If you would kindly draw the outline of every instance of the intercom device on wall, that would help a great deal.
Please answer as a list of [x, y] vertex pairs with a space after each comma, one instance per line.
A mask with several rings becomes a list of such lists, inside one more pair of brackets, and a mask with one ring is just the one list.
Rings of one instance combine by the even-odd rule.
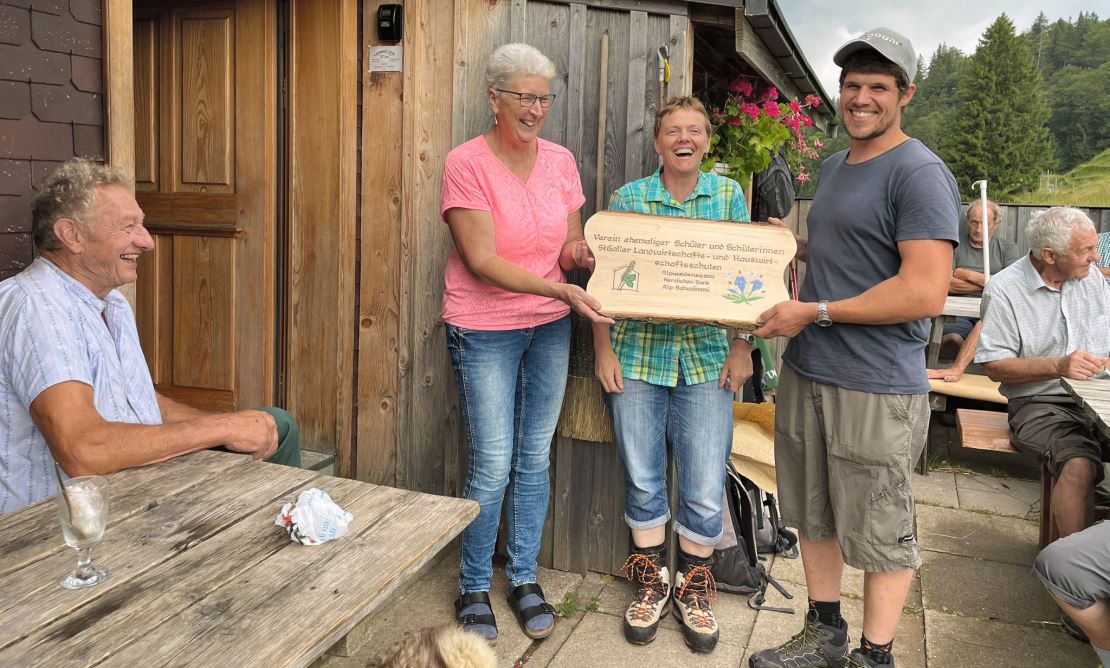
[[400, 41], [402, 38], [402, 25], [403, 13], [401, 4], [384, 4], [378, 7], [378, 24], [377, 33], [379, 41], [390, 42]]

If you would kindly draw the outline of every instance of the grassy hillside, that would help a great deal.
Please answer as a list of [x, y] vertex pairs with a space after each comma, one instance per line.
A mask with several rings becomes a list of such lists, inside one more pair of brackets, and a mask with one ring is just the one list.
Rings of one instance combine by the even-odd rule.
[[1110, 207], [1110, 149], [1107, 149], [1087, 162], [1082, 164], [1065, 174], [1061, 175], [1056, 191], [1051, 193], [1036, 191], [1015, 196], [1014, 202], [1024, 204], [1065, 205], [1097, 207]]

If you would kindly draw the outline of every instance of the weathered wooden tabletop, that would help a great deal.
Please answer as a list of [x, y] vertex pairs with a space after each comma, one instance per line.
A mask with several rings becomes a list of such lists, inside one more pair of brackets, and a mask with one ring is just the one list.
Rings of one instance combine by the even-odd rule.
[[947, 296], [942, 316], [932, 319], [926, 357], [926, 366], [931, 369], [938, 368], [940, 344], [943, 334], [944, 323], [958, 316], [979, 319], [981, 297], [969, 297]]
[[949, 296], [946, 298], [943, 315], [948, 316], [958, 316], [978, 319], [980, 316], [980, 308], [981, 298], [977, 297], [969, 297]]
[[[385, 601], [390, 594], [409, 579], [477, 515], [477, 503], [322, 475], [316, 472], [251, 461], [247, 456], [204, 450], [175, 460], [112, 475], [109, 524], [103, 540], [92, 550], [93, 564], [109, 571], [111, 577], [102, 585], [77, 591], [60, 588], [58, 580], [76, 565], [76, 552], [63, 543], [53, 498], [0, 518], [0, 666], [287, 666], [307, 666]], [[353, 517], [348, 534], [337, 540], [310, 548], [295, 543], [274, 522], [282, 504], [311, 486], [324, 490]]]
[[1103, 435], [1110, 439], [1110, 379], [1095, 379], [1082, 381], [1063, 378], [1062, 384], [1066, 391], [1074, 397], [1081, 408], [1096, 421]]

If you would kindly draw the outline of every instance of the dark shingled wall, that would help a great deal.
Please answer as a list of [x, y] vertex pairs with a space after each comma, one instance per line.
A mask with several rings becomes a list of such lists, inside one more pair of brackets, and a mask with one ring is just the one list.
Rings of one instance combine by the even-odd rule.
[[30, 202], [37, 184], [61, 162], [76, 155], [104, 160], [103, 39], [102, 0], [0, 0], [0, 280], [15, 274], [32, 260]]

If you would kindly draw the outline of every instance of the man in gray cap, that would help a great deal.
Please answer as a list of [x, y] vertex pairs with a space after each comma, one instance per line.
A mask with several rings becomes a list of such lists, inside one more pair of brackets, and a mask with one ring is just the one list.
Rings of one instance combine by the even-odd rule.
[[[921, 564], [913, 528], [912, 469], [924, 446], [928, 422], [928, 385], [925, 367], [926, 320], [943, 310], [961, 209], [955, 180], [940, 159], [901, 130], [901, 112], [913, 97], [916, 55], [908, 39], [886, 28], [876, 28], [840, 47], [833, 59], [841, 67], [839, 112], [850, 139], [849, 148], [825, 160], [808, 220], [807, 273], [797, 301], [782, 302], [761, 314], [755, 336], [792, 336], [785, 355], [776, 408], [776, 468], [783, 520], [798, 530], [810, 604], [802, 632], [781, 646], [756, 653], [748, 661], [751, 667], [891, 666], [894, 635], [915, 569]], [[860, 646], [851, 651], [847, 625], [840, 615], [841, 580], [844, 563], [864, 571], [864, 617]]]

